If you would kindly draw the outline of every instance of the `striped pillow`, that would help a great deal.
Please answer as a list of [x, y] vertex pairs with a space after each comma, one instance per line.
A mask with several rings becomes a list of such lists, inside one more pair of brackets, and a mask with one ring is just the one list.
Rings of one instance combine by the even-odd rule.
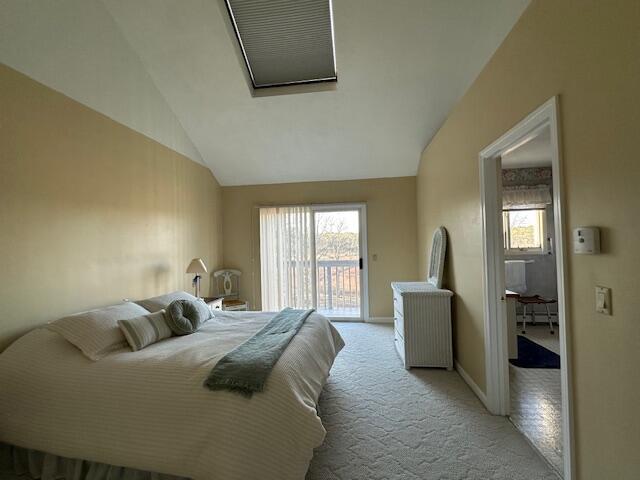
[[118, 324], [128, 343], [133, 351], [141, 350], [147, 346], [169, 337], [173, 334], [165, 319], [165, 309], [160, 311], [135, 318], [126, 320], [120, 320]]
[[118, 321], [138, 317], [149, 313], [148, 311], [135, 303], [125, 303], [64, 317], [48, 324], [48, 329], [58, 333], [78, 348], [91, 360], [98, 360], [116, 350], [126, 347], [126, 340], [118, 326]]

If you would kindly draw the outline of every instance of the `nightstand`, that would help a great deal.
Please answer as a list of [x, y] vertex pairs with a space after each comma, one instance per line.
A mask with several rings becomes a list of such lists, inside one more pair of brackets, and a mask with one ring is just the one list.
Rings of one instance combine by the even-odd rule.
[[223, 310], [223, 297], [203, 297], [202, 299], [209, 307], [212, 311], [219, 310]]
[[223, 301], [222, 309], [226, 311], [244, 311], [248, 310], [248, 304], [246, 301], [235, 299], [230, 299], [228, 298]]

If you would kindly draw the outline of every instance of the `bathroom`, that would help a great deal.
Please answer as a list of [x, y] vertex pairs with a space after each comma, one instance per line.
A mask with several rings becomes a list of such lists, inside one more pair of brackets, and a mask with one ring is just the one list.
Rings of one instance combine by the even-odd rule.
[[536, 136], [502, 157], [502, 183], [505, 280], [509, 329], [509, 363], [510, 419], [526, 436], [543, 457], [561, 474], [563, 466], [562, 447], [562, 425], [560, 363], [560, 345], [557, 312], [558, 308], [557, 273], [555, 247], [553, 172], [551, 162], [550, 130], [546, 128]]

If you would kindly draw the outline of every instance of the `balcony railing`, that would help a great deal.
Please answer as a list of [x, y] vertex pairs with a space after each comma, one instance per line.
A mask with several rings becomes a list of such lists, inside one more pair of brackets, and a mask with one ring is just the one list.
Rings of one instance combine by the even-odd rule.
[[317, 265], [317, 310], [326, 315], [337, 317], [355, 317], [360, 316], [360, 272], [358, 260], [318, 260]]
[[[316, 308], [320, 313], [332, 317], [360, 317], [360, 272], [358, 260], [319, 260], [316, 264], [316, 284], [317, 300]], [[299, 278], [306, 279], [311, 272], [311, 263], [291, 261], [288, 264], [287, 277], [291, 283], [295, 283]], [[310, 295], [311, 291], [311, 284], [302, 289]], [[303, 305], [294, 302], [300, 309]], [[304, 305], [305, 309], [312, 305]]]

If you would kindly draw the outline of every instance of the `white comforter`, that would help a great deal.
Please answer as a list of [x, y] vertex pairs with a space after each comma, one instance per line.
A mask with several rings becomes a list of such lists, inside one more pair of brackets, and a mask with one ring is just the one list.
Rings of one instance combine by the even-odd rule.
[[97, 362], [89, 360], [59, 335], [44, 328], [34, 330], [17, 341], [0, 355], [0, 441], [63, 456], [194, 478], [198, 480], [303, 479], [315, 447], [322, 443], [325, 432], [315, 406], [335, 357], [344, 344], [339, 334], [325, 317], [312, 313], [284, 352], [267, 381], [265, 391], [248, 399], [236, 393], [209, 391], [202, 386], [205, 377], [220, 358], [259, 330], [275, 314], [220, 312], [196, 334], [166, 340], [137, 352], [124, 351], [116, 352]]

